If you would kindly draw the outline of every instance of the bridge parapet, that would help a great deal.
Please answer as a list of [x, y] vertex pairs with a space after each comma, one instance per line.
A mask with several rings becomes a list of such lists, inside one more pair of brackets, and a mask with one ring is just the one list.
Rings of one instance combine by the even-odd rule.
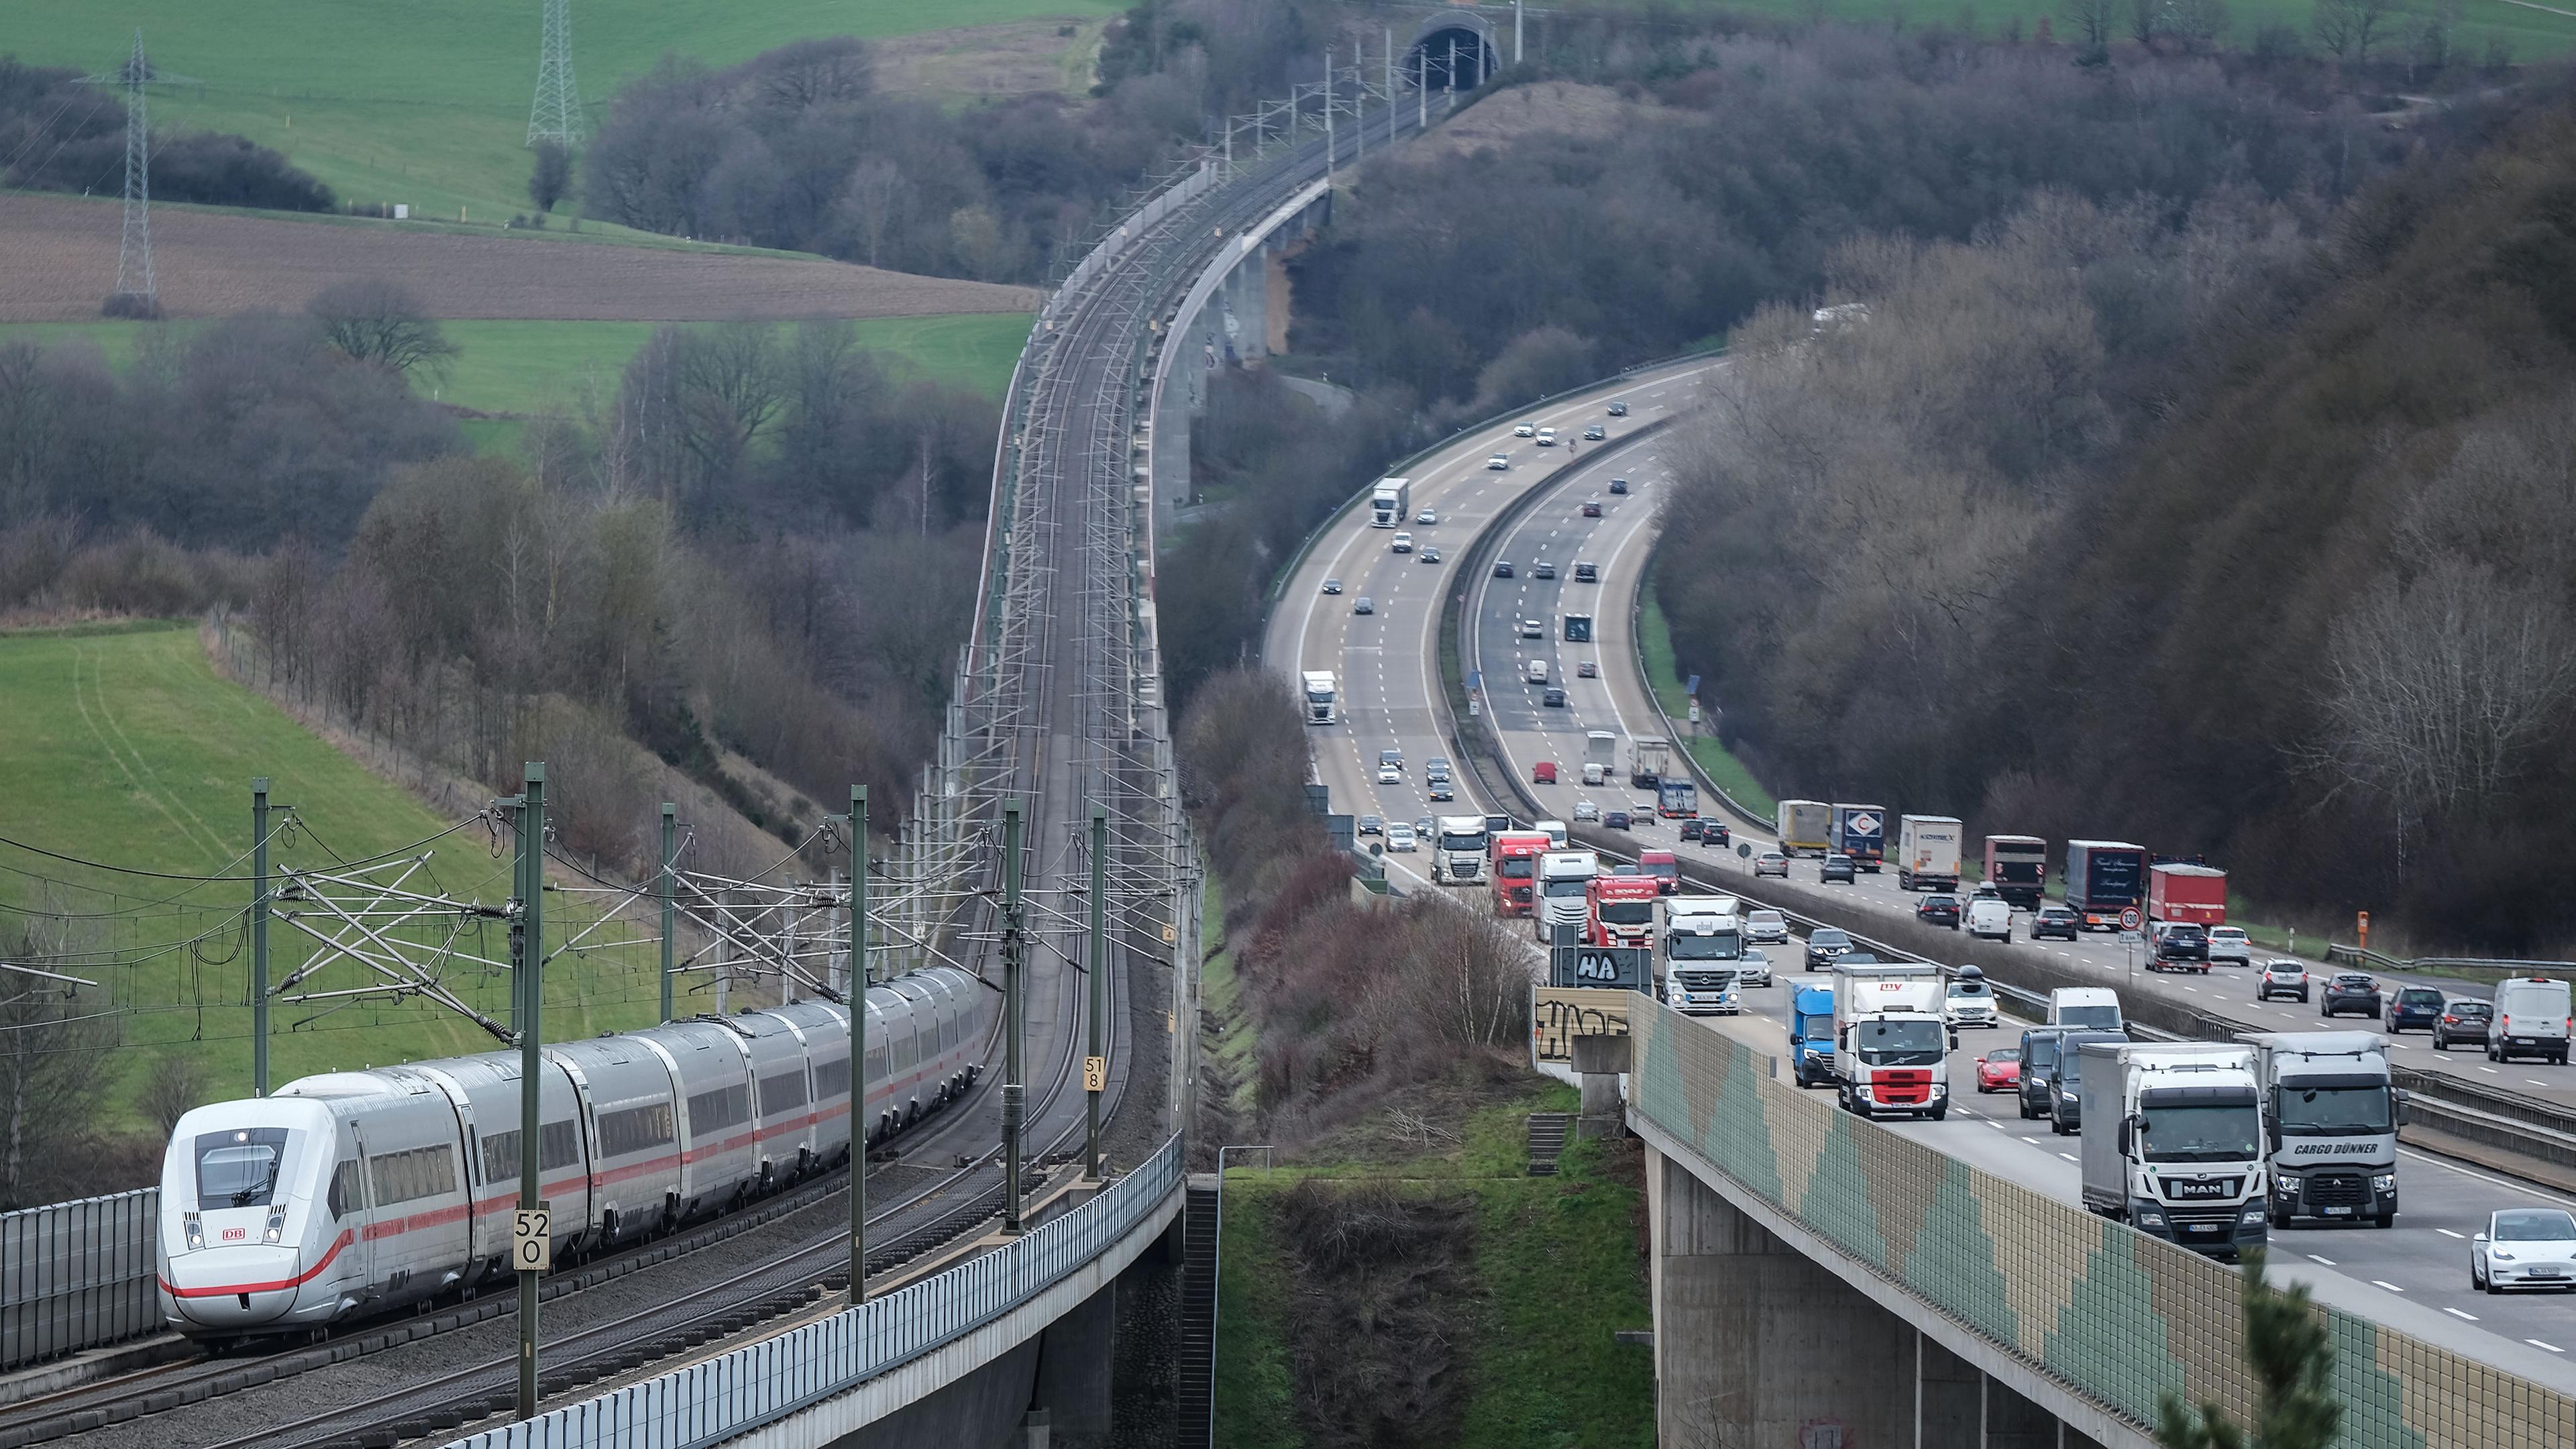
[[1133, 1171], [1082, 1206], [991, 1252], [851, 1310], [691, 1366], [517, 1423], [456, 1439], [446, 1449], [703, 1449], [810, 1411], [955, 1344], [1029, 1305], [1111, 1250], [1165, 1230], [1182, 1190], [1181, 1140], [1175, 1136]]
[[[1838, 1111], [1829, 1100], [1773, 1075], [1772, 1059], [1643, 998], [1628, 1013], [1634, 1048], [1630, 1116], [1644, 1136], [1731, 1198], [1749, 1197], [1928, 1311], [1976, 1338], [2141, 1435], [2154, 1424], [2161, 1395], [2173, 1391], [2192, 1404], [2214, 1403], [2243, 1425], [2254, 1421], [2258, 1387], [2245, 1365], [2239, 1279], [2235, 1269], [1984, 1172], [1879, 1125]], [[2576, 1399], [2386, 1326], [2319, 1304], [2335, 1349], [2333, 1389], [2346, 1406], [2342, 1444], [2358, 1449], [2531, 1449], [2576, 1443]]]

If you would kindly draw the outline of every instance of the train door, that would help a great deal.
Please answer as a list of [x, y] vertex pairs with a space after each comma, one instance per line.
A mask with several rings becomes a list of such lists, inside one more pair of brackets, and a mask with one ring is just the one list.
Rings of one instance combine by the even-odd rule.
[[377, 1280], [375, 1269], [375, 1243], [369, 1229], [374, 1217], [367, 1183], [365, 1131], [362, 1124], [354, 1118], [342, 1122], [340, 1151], [327, 1197], [328, 1205], [341, 1222], [337, 1231], [344, 1235], [340, 1264], [346, 1265], [337, 1276], [351, 1287], [347, 1296], [364, 1300]]

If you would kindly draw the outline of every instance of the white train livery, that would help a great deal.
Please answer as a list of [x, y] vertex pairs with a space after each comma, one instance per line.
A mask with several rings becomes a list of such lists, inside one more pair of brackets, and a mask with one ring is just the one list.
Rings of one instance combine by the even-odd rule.
[[[269, 1097], [197, 1107], [179, 1120], [163, 1164], [158, 1273], [163, 1314], [176, 1331], [208, 1340], [305, 1331], [505, 1277], [521, 1164], [520, 1054], [510, 1051], [299, 1078]], [[848, 1157], [850, 1079], [849, 1007], [816, 1000], [544, 1047], [539, 1161], [557, 1255], [592, 1250], [714, 1212]], [[878, 1143], [965, 1091], [978, 1076], [986, 990], [971, 974], [943, 968], [909, 974], [868, 992], [867, 1140]]]

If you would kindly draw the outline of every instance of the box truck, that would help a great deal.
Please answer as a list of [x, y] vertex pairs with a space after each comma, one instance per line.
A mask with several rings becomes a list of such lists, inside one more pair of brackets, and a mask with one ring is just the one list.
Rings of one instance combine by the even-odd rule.
[[2296, 1217], [2373, 1222], [2378, 1228], [2392, 1227], [2397, 1210], [2397, 1097], [2382, 1037], [2371, 1032], [2276, 1032], [2244, 1034], [2239, 1038], [2256, 1052], [2258, 1077], [2267, 1109], [2272, 1176], [2269, 1211], [2272, 1228], [2288, 1228]]
[[1831, 808], [1828, 839], [1830, 849], [1850, 856], [1857, 870], [1876, 873], [1881, 870], [1885, 852], [1885, 809], [1878, 805], [1835, 803]]
[[1914, 1114], [1942, 1121], [1948, 1105], [1945, 1049], [1956, 1041], [1944, 1025], [1945, 985], [1937, 968], [1928, 964], [1854, 963], [1839, 961], [1833, 966], [1835, 1065], [1838, 1098], [1844, 1109], [1866, 1117], [1885, 1112]]
[[1788, 856], [1821, 855], [1826, 852], [1831, 813], [1831, 807], [1824, 802], [1809, 800], [1779, 800], [1776, 810], [1776, 831], [1781, 851]]
[[1371, 526], [1378, 528], [1394, 528], [1402, 526], [1409, 516], [1410, 482], [1404, 478], [1387, 478], [1380, 481], [1372, 492]]
[[2081, 1090], [2088, 1103], [2082, 1119], [2080, 1165], [2083, 1200], [2088, 1209], [2196, 1251], [2229, 1258], [2267, 1242], [2267, 1155], [2254, 1048], [2233, 1044], [2088, 1042], [2079, 1048]]
[[1662, 738], [1645, 738], [1633, 741], [1630, 747], [1629, 777], [1632, 787], [1640, 789], [1655, 789], [1663, 778], [1672, 772], [1671, 743]]
[[2039, 837], [2023, 835], [1995, 835], [1985, 838], [1985, 881], [2018, 910], [2036, 910], [2042, 901], [2044, 888], [2046, 841]]
[[2075, 840], [2068, 842], [2065, 903], [2077, 913], [2082, 930], [2120, 930], [2122, 911], [2133, 907], [2143, 911], [2147, 861], [2145, 849], [2130, 843], [2092, 840]]
[[2226, 920], [2226, 871], [2196, 863], [2156, 863], [2149, 867], [2149, 887], [2146, 917], [2152, 923], [2190, 923], [2205, 926], [2223, 925]]
[[1959, 884], [1963, 822], [1951, 817], [1906, 815], [1900, 816], [1897, 853], [1899, 885], [1902, 890], [1955, 891]]

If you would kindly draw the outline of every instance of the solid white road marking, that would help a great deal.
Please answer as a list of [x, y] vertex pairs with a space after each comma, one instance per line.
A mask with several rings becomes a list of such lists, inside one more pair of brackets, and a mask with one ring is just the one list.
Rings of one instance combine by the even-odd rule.
[[2458, 1309], [2445, 1306], [2444, 1311], [2463, 1320], [2473, 1322], [2480, 1321], [2477, 1315], [2470, 1314]]
[[2311, 1253], [2305, 1255], [2313, 1261], [2328, 1267], [2336, 1266], [2335, 1261], [2316, 1254]]
[[2369, 1280], [2375, 1285], [2392, 1292], [2402, 1293], [2406, 1291], [2396, 1285], [2386, 1280]]
[[2562, 1348], [2535, 1338], [2526, 1338], [2524, 1342], [2553, 1353], [2565, 1353]]
[[2465, 1235], [2450, 1229], [2444, 1228], [2437, 1228], [2436, 1231], [2451, 1238], [2465, 1240]]
[[2073, 1155], [2062, 1152], [2055, 1154], [2071, 1163], [2078, 1162], [2078, 1159]]

